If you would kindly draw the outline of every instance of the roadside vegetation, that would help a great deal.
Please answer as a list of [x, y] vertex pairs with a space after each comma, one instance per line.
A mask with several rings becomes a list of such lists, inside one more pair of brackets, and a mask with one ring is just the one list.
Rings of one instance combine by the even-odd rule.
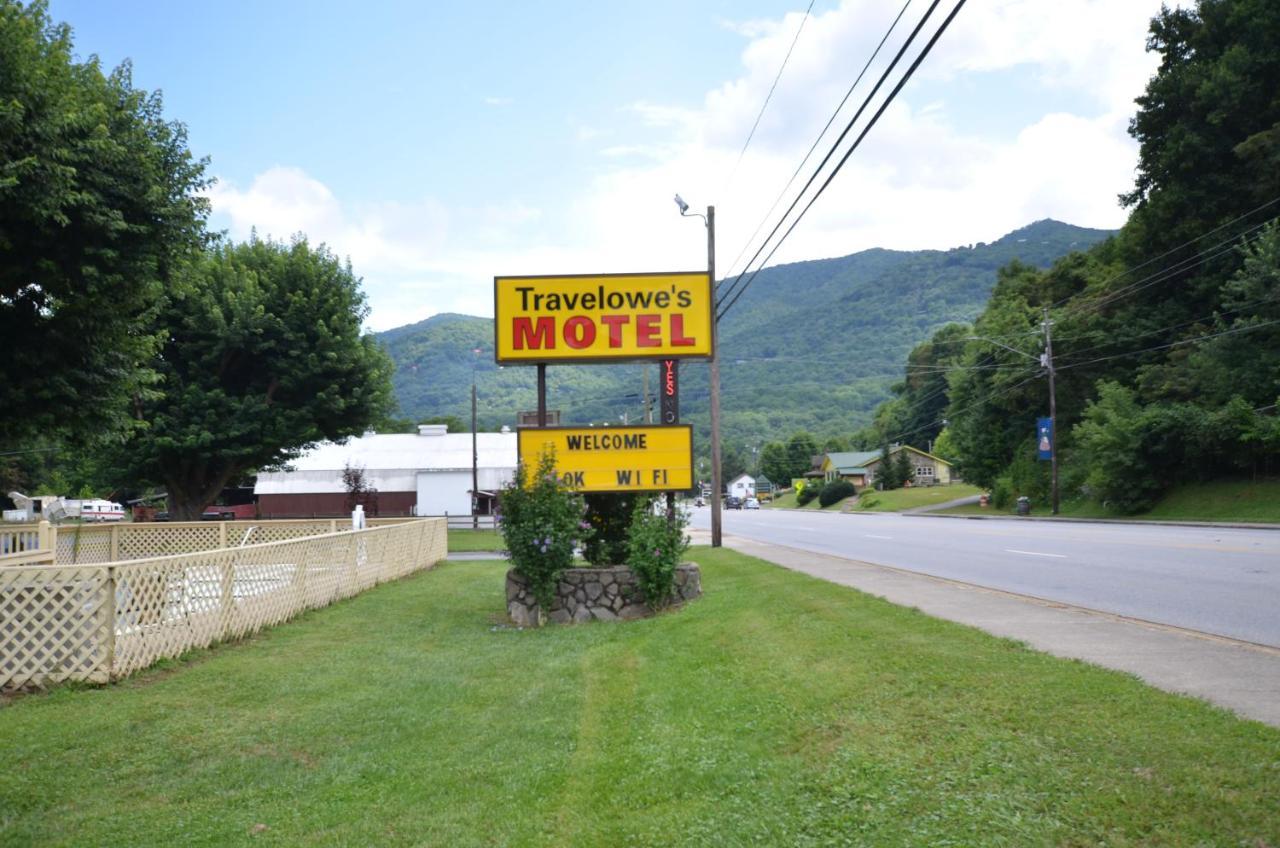
[[[1061, 502], [1060, 514], [1064, 517], [1145, 520], [1243, 522], [1280, 523], [1280, 479], [1254, 481], [1222, 480], [1176, 487], [1150, 510], [1137, 514], [1126, 514], [1108, 508], [1097, 501], [1079, 499]], [[1011, 513], [1012, 509], [982, 508], [975, 504], [941, 510], [944, 514], [1001, 515]], [[1032, 503], [1033, 515], [1048, 515], [1047, 505]]]
[[1150, 689], [1130, 676], [1056, 658], [725, 550], [694, 549], [708, 594], [681, 611], [634, 623], [517, 630], [503, 624], [502, 563], [449, 564], [310, 614], [239, 644], [225, 645], [103, 689], [66, 688], [13, 701], [0, 712], [0, 744], [12, 766], [0, 772], [0, 843], [45, 845], [190, 843], [227, 845], [440, 844], [692, 845], [697, 844], [819, 845], [847, 840], [885, 846], [1049, 844], [1280, 845], [1275, 758], [1280, 732], [1194, 700]]

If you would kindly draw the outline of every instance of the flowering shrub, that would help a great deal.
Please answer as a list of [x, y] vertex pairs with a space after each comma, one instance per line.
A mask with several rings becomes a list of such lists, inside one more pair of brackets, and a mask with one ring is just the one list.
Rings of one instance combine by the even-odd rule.
[[591, 538], [590, 525], [585, 521], [582, 498], [561, 483], [555, 472], [553, 453], [544, 453], [532, 471], [523, 463], [517, 467], [513, 483], [502, 492], [502, 529], [514, 571], [527, 581], [544, 614], [551, 608], [557, 582], [563, 570], [572, 565], [575, 546]]
[[629, 553], [628, 562], [636, 576], [637, 582], [649, 606], [654, 609], [664, 607], [670, 602], [674, 585], [675, 570], [689, 544], [689, 539], [683, 534], [688, 519], [678, 511], [674, 521], [669, 521], [665, 514], [655, 514], [647, 501], [642, 500], [635, 508], [629, 533]]

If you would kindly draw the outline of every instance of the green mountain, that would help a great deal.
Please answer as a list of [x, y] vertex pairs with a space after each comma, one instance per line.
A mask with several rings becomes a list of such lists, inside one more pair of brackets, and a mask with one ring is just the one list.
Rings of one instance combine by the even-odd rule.
[[[1014, 260], [1043, 268], [1070, 251], [1085, 249], [1111, 235], [1110, 231], [1083, 228], [1043, 219], [992, 242], [944, 250], [900, 251], [873, 249], [842, 257], [775, 266], [762, 271], [721, 323], [723, 433], [726, 441], [746, 446], [784, 437], [801, 428], [819, 434], [846, 434], [868, 423], [876, 406], [890, 396], [888, 387], [902, 378], [906, 353], [944, 323], [972, 320], [986, 304], [999, 268]], [[517, 412], [536, 408], [534, 368], [499, 367], [494, 364], [492, 319], [443, 313], [426, 320], [379, 334], [395, 363], [394, 384], [402, 415], [416, 419], [450, 414], [469, 419], [470, 385], [475, 379], [482, 428], [514, 423]], [[560, 410], [565, 424], [642, 419], [645, 365], [630, 365], [562, 366], [548, 368], [548, 407]], [[681, 367], [681, 414], [705, 437], [708, 411], [707, 363], [684, 363]], [[648, 366], [651, 390], [657, 395], [657, 366]]]

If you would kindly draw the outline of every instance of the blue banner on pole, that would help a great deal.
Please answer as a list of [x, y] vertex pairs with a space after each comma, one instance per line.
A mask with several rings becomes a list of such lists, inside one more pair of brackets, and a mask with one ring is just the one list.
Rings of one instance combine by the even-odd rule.
[[1037, 447], [1039, 460], [1051, 460], [1053, 455], [1053, 440], [1054, 436], [1051, 417], [1037, 418]]

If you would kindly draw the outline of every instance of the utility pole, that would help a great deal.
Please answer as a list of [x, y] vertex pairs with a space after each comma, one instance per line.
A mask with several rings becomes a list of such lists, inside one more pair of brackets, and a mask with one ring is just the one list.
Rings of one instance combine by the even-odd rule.
[[1051, 328], [1053, 324], [1049, 317], [1049, 309], [1045, 307], [1043, 313], [1043, 327], [1045, 343], [1045, 352], [1041, 362], [1047, 370], [1049, 387], [1050, 419], [1051, 491], [1051, 510], [1054, 515], [1059, 514], [1059, 487], [1057, 447], [1056, 408], [1055, 372], [1053, 360]]
[[652, 424], [651, 406], [649, 384], [649, 368], [646, 362], [643, 367], [643, 408], [644, 412], [643, 421], [646, 425]]
[[707, 208], [706, 223], [708, 238], [708, 271], [712, 293], [712, 336], [713, 354], [710, 366], [709, 384], [710, 402], [710, 428], [712, 476], [711, 525], [712, 547], [722, 546], [722, 475], [720, 433], [720, 353], [718, 341], [718, 320], [716, 316], [715, 287], [715, 208], [710, 204]]
[[471, 389], [471, 403], [472, 455], [472, 491], [471, 508], [473, 520], [473, 529], [478, 529], [478, 499], [479, 495], [478, 484], [478, 459], [477, 436], [477, 394], [473, 368], [473, 383]]
[[721, 462], [720, 449], [720, 412], [719, 389], [720, 383], [717, 306], [715, 298], [715, 239], [714, 206], [708, 205], [706, 216], [688, 212], [688, 204], [677, 194], [674, 199], [681, 215], [688, 217], [703, 217], [708, 234], [707, 257], [709, 281], [711, 288], [711, 326], [712, 354], [709, 379], [711, 459], [712, 467], [711, 520], [712, 547], [722, 546]]

